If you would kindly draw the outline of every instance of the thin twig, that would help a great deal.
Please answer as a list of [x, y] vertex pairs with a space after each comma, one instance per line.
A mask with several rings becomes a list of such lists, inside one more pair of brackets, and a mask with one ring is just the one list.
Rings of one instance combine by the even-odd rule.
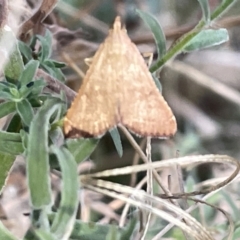
[[[131, 175], [130, 186], [134, 187], [136, 183], [137, 179], [137, 173], [133, 172]], [[136, 150], [135, 152], [135, 156], [134, 154], [132, 166], [134, 166], [138, 164], [140, 157], [139, 153]], [[143, 139], [140, 144], [141, 145], [139, 145], [141, 149], [145, 146], [146, 142], [146, 138], [143, 138]]]
[[[158, 161], [159, 162], [153, 162], [151, 165], [147, 164], [142, 164], [137, 166], [131, 167], [131, 166], [120, 168], [110, 170], [106, 170], [101, 172], [85, 175], [82, 177], [106, 177], [117, 175], [129, 174], [134, 171], [136, 172], [145, 171], [149, 168], [154, 168], [153, 172], [153, 176], [156, 177], [155, 174], [158, 176], [156, 169], [160, 169], [173, 166], [177, 164], [184, 168], [194, 163], [196, 164], [211, 163], [216, 163], [231, 164], [236, 167], [231, 175], [227, 177], [221, 182], [207, 189], [204, 189], [199, 191], [195, 191], [187, 193], [175, 193], [168, 196], [164, 194], [158, 195], [163, 198], [174, 198], [178, 199], [179, 198], [197, 195], [206, 194], [220, 189], [231, 183], [239, 173], [240, 169], [240, 165], [239, 161], [233, 158], [226, 155], [215, 155], [212, 154], [208, 155], [189, 156], [171, 159]], [[158, 177], [156, 181], [159, 181]]]
[[[85, 24], [98, 30], [106, 34], [108, 33], [109, 27], [107, 24], [90, 15], [84, 11], [83, 10], [84, 17], [81, 18], [81, 19]], [[70, 5], [62, 1], [60, 1], [58, 5], [58, 8], [63, 12], [68, 15], [77, 18], [82, 11], [78, 9], [78, 10]]]
[[65, 52], [63, 52], [65, 51], [61, 52], [61, 55], [63, 58], [73, 70], [77, 73], [79, 77], [84, 78], [85, 74], [74, 62], [70, 56]]
[[[148, 169], [147, 172], [147, 193], [151, 195], [153, 195], [153, 182], [152, 169]], [[147, 137], [146, 156], [147, 154], [148, 163], [150, 164], [152, 163], [151, 154], [151, 137]], [[144, 240], [148, 230], [150, 224], [151, 216], [152, 215], [151, 212], [148, 212], [146, 220], [146, 222], [143, 234], [141, 238], [141, 240]], [[152, 206], [152, 204], [150, 201], [149, 204], [150, 205]]]
[[[138, 153], [139, 155], [145, 163], [148, 163], [148, 159], [147, 158], [140, 147], [139, 146], [134, 139], [127, 129], [124, 126], [120, 125], [119, 126], [119, 127], [123, 132], [128, 139], [130, 143], [133, 147]], [[161, 180], [156, 170], [154, 168], [153, 171], [153, 175], [156, 180], [166, 195], [170, 196], [172, 195], [170, 191], [162, 185]]]
[[[192, 235], [194, 231], [197, 235], [194, 234], [196, 238], [194, 239], [213, 239], [207, 230], [201, 226], [201, 225], [197, 220], [180, 208], [175, 206], [167, 201], [165, 201], [155, 196], [151, 196], [144, 191], [132, 189], [131, 187], [121, 185], [121, 184], [114, 183], [98, 179], [97, 180], [86, 177], [82, 182], [85, 187], [90, 189], [115, 198], [121, 199], [135, 206], [153, 213], [166, 220], [173, 222], [177, 226], [181, 227], [185, 231]], [[162, 206], [167, 209], [171, 212], [176, 214], [187, 219], [191, 223], [191, 227], [178, 220], [178, 221], [175, 220], [179, 218], [174, 217], [168, 213], [168, 211], [164, 211], [159, 208], [153, 207], [146, 203], [146, 200], [152, 201], [154, 204]], [[132, 198], [126, 196], [126, 194], [131, 194]], [[191, 229], [191, 231], [187, 231], [187, 229]]]

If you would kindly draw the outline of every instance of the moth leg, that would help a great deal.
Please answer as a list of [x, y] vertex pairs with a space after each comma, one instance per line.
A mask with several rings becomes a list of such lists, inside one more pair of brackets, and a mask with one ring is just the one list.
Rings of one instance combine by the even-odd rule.
[[90, 58], [85, 58], [84, 61], [86, 65], [90, 67], [91, 63], [92, 65], [93, 58], [94, 57]]
[[151, 52], [146, 52], [142, 54], [144, 58], [148, 58], [147, 64], [148, 68], [149, 68], [153, 61], [153, 53]]
[[70, 56], [65, 52], [63, 51], [61, 54], [64, 59], [68, 65], [69, 66], [82, 78], [84, 78], [85, 74], [74, 62]]

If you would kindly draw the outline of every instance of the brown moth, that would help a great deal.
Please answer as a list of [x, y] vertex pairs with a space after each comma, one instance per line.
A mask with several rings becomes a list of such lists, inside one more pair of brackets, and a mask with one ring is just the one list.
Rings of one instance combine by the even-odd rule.
[[147, 67], [144, 60], [136, 46], [130, 39], [125, 28], [121, 28], [121, 22], [120, 17], [116, 17], [113, 27], [109, 32], [109, 34], [105, 40], [100, 46], [93, 58], [90, 66], [83, 81], [82, 85], [64, 120], [64, 132], [69, 137], [97, 137], [102, 135], [107, 131], [121, 124], [128, 128], [132, 132], [140, 136], [161, 137], [168, 137], [175, 134], [177, 127], [175, 118], [170, 108], [157, 88]]

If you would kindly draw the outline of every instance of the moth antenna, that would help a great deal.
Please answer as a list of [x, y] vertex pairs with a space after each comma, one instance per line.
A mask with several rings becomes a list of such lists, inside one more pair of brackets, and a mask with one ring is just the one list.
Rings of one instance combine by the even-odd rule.
[[120, 16], [117, 16], [115, 19], [113, 26], [113, 29], [116, 30], [121, 30], [121, 20]]

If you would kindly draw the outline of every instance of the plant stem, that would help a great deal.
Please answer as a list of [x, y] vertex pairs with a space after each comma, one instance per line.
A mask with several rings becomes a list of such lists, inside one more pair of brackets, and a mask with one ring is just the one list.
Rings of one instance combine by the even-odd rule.
[[[190, 40], [191, 40], [209, 23], [207, 23], [203, 20], [201, 20], [195, 27], [195, 28], [182, 36], [166, 53], [163, 57], [150, 67], [150, 72], [154, 72], [161, 68], [167, 61], [178, 54]], [[218, 17], [224, 13], [232, 4], [236, 2], [236, 0], [225, 0], [219, 5], [211, 15], [211, 21], [215, 20]]]

